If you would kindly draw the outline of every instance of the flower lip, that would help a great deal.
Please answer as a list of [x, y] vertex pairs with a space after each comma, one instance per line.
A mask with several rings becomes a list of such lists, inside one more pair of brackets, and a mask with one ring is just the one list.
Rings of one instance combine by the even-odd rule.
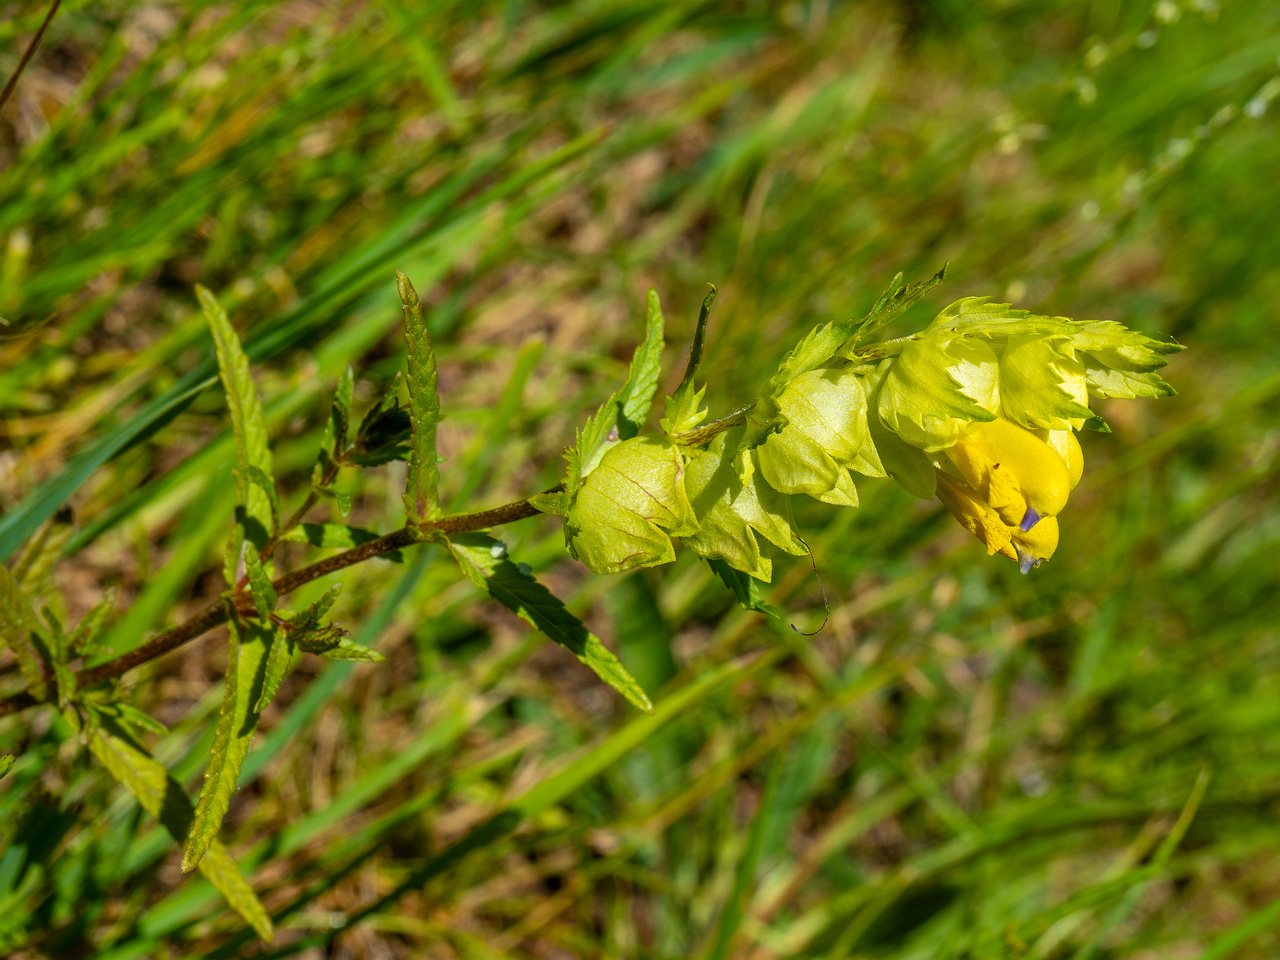
[[1020, 571], [1024, 575], [1028, 575], [1032, 568], [1036, 568], [1043, 562], [1044, 558], [1038, 558], [1024, 549], [1019, 545], [1015, 545], [1018, 554]]
[[1033, 506], [1028, 505], [1025, 513], [1020, 523], [1020, 529], [1024, 532], [1030, 531], [1042, 518]]

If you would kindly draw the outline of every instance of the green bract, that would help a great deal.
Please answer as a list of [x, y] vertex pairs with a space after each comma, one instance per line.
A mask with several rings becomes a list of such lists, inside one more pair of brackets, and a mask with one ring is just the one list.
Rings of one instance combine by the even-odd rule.
[[[1094, 397], [1161, 397], [1174, 392], [1155, 372], [1180, 345], [1156, 341], [1113, 322], [1084, 322], [1034, 315], [980, 298], [965, 298], [948, 305], [922, 333], [892, 341], [868, 342], [868, 338], [940, 280], [941, 274], [924, 283], [891, 287], [866, 318], [816, 327], [783, 360], [760, 399], [721, 420], [706, 421], [702, 390], [693, 385], [711, 295], [704, 303], [688, 370], [667, 407], [662, 436], [623, 438], [602, 431], [616, 420], [608, 403], [588, 424], [571, 454], [563, 492], [533, 498], [534, 506], [565, 517], [569, 549], [596, 573], [616, 572], [673, 560], [675, 536], [699, 555], [767, 582], [773, 567], [758, 537], [789, 553], [803, 553], [803, 541], [793, 528], [787, 497], [800, 493], [834, 505], [858, 506], [852, 473], [892, 478], [918, 498], [940, 497], [960, 522], [995, 552], [1019, 561], [1025, 572], [1051, 555], [1057, 544], [1057, 520], [1084, 463], [1073, 432], [1095, 417], [1087, 403]], [[647, 369], [646, 386], [656, 382], [653, 365], [661, 344], [651, 297], [650, 327], [621, 397], [642, 396], [629, 421], [642, 430], [650, 390], [634, 394], [635, 369]]]
[[674, 560], [671, 536], [692, 536], [699, 531], [697, 520], [685, 488], [684, 454], [674, 444], [660, 437], [638, 437], [613, 444], [583, 481], [566, 516], [567, 541], [571, 552], [595, 573], [615, 573]]

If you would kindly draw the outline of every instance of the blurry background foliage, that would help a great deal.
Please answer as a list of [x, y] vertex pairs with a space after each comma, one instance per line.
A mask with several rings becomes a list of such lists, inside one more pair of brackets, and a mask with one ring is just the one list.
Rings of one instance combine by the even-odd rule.
[[[895, 326], [909, 332], [957, 296], [987, 293], [1042, 313], [1122, 322], [1190, 346], [1166, 371], [1179, 398], [1101, 405], [1115, 433], [1084, 436], [1087, 471], [1063, 518], [1059, 553], [1029, 578], [984, 550], [942, 512], [885, 481], [863, 481], [860, 511], [804, 503], [800, 518], [831, 600], [830, 624], [813, 640], [742, 609], [695, 557], [618, 578], [591, 577], [564, 555], [559, 522], [537, 517], [501, 530], [510, 546], [609, 642], [660, 704], [656, 718], [641, 717], [570, 657], [479, 597], [431, 546], [348, 572], [338, 615], [389, 662], [356, 666], [305, 658], [268, 711], [223, 833], [281, 928], [272, 956], [405, 957], [1265, 957], [1280, 954], [1280, 522], [1276, 478], [1280, 438], [1280, 228], [1280, 6], [1267, 0], [834, 2], [172, 3], [67, 1], [0, 119], [0, 544], [10, 557], [33, 522], [67, 501], [80, 524], [55, 577], [73, 622], [114, 581], [122, 592], [110, 645], [123, 651], [216, 596], [231, 499], [230, 440], [193, 283], [216, 290], [246, 341], [265, 401], [288, 507], [302, 495], [336, 373], [351, 360], [360, 408], [403, 362], [393, 270], [405, 270], [423, 294], [441, 363], [445, 502], [477, 509], [553, 484], [576, 425], [621, 381], [650, 284], [663, 295], [676, 377], [707, 280], [719, 285], [704, 368], [714, 413], [756, 393], [786, 348], [816, 322], [861, 314], [897, 269], [921, 279], [949, 259], [949, 281]], [[201, 879], [179, 877], [177, 847], [43, 710], [0, 721], [0, 752], [19, 756], [0, 786], [0, 949], [14, 957], [227, 956], [261, 949]], [[212, 636], [131, 674], [137, 705], [171, 726], [147, 740], [189, 790], [198, 784], [217, 710], [226, 644]], [[385, 530], [397, 520], [404, 475], [394, 466], [347, 479], [356, 524]], [[822, 598], [806, 558], [780, 559], [770, 597], [803, 629], [821, 621]], [[0, 6], [0, 73], [7, 78], [46, 11], [43, 3]]]

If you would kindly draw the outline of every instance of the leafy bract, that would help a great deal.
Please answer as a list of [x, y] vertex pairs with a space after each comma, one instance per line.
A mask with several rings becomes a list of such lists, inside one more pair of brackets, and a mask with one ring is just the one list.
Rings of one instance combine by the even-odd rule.
[[410, 399], [409, 412], [411, 427], [407, 481], [404, 500], [409, 528], [417, 530], [421, 522], [439, 515], [438, 489], [439, 475], [436, 449], [436, 428], [441, 418], [438, 391], [438, 374], [436, 360], [417, 293], [406, 276], [397, 270], [397, 284], [402, 307], [407, 353], [408, 385]]
[[660, 375], [665, 323], [658, 295], [655, 290], [650, 289], [647, 298], [646, 336], [634, 353], [624, 385], [608, 399], [584, 425], [578, 436], [576, 461], [571, 464], [565, 487], [575, 488], [580, 479], [596, 467], [608, 447], [615, 442], [629, 439], [637, 435], [649, 413]]
[[[156, 760], [119, 721], [123, 719], [115, 707], [85, 704], [84, 736], [91, 751], [113, 777], [130, 791], [145, 810], [157, 819], [178, 842], [183, 842], [193, 824], [192, 805], [182, 788], [163, 765]], [[270, 918], [258, 897], [225, 847], [212, 838], [203, 857], [199, 862], [199, 869], [228, 902], [264, 941], [271, 942], [274, 934]], [[75, 727], [80, 727], [80, 719], [73, 710], [63, 710], [64, 717]]]
[[655, 712], [649, 697], [612, 652], [542, 584], [508, 559], [505, 547], [501, 542], [483, 534], [468, 534], [451, 539], [448, 546], [464, 574], [496, 600], [556, 643], [571, 651], [579, 660], [638, 709], [650, 714]]
[[782, 429], [769, 435], [757, 451], [763, 478], [782, 493], [803, 493], [830, 503], [857, 506], [857, 496], [849, 470], [856, 463], [866, 467], [868, 458], [858, 458], [868, 441], [866, 389], [859, 371], [848, 366], [841, 368], [824, 367], [808, 371], [793, 378], [775, 399], [779, 412], [788, 421]]
[[697, 532], [698, 522], [685, 490], [682, 450], [667, 439], [641, 436], [611, 446], [594, 471], [590, 473], [579, 488], [566, 517], [566, 534], [570, 551], [595, 573], [614, 573], [675, 559], [671, 536], [691, 536]]
[[767, 396], [777, 396], [794, 377], [822, 366], [836, 356], [851, 356], [854, 349], [872, 334], [894, 319], [943, 281], [947, 269], [945, 265], [938, 273], [926, 280], [902, 285], [902, 272], [896, 275], [890, 285], [862, 319], [831, 322], [814, 329], [785, 357], [767, 387]]
[[194, 817], [185, 841], [182, 868], [185, 873], [199, 864], [216, 837], [236, 787], [240, 769], [255, 736], [259, 718], [256, 706], [261, 700], [265, 685], [266, 667], [271, 645], [279, 640], [272, 628], [251, 623], [245, 624], [233, 617], [229, 623], [230, 644], [225, 692], [209, 760]]
[[[225, 391], [234, 434], [238, 468], [236, 472], [237, 493], [236, 526], [224, 569], [228, 584], [234, 585], [242, 542], [246, 539], [260, 550], [271, 537], [273, 528], [272, 500], [264, 489], [273, 476], [272, 458], [261, 401], [252, 378], [248, 359], [225, 312], [208, 289], [197, 284], [196, 292], [213, 336], [220, 377]], [[252, 474], [254, 469], [261, 472], [260, 478]]]
[[699, 523], [697, 533], [683, 538], [683, 544], [695, 553], [710, 560], [721, 561], [737, 570], [768, 583], [772, 573], [771, 560], [762, 554], [752, 529], [744, 517], [734, 510], [734, 503], [743, 492], [744, 485], [735, 467], [734, 459], [726, 455], [727, 434], [721, 434], [712, 441], [705, 450], [692, 450], [687, 457], [686, 488]]

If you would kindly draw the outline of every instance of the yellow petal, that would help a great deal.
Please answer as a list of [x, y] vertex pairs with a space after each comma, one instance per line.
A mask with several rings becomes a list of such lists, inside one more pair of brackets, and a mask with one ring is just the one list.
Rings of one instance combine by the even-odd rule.
[[999, 419], [988, 422], [973, 422], [961, 429], [958, 442], [946, 452], [969, 485], [1008, 525], [1032, 528], [1041, 517], [1055, 516], [1065, 505], [1071, 488], [1070, 475], [1062, 457], [1050, 445], [1030, 431], [1008, 420]]
[[1001, 521], [998, 515], [966, 484], [939, 471], [937, 475], [937, 495], [959, 523], [986, 545], [990, 555], [998, 552], [1013, 559], [1017, 559], [1017, 553], [1011, 545], [1012, 529]]

